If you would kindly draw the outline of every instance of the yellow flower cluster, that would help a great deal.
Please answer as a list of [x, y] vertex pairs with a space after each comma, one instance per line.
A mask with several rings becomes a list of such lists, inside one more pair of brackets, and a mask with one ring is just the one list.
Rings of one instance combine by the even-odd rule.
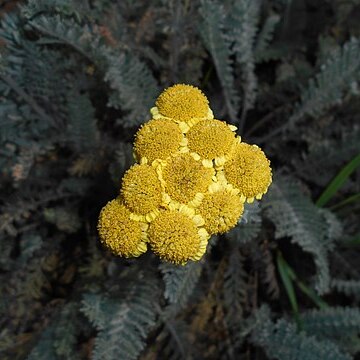
[[156, 107], [151, 109], [152, 119], [143, 125], [136, 134], [134, 145], [134, 155], [137, 162], [124, 175], [119, 197], [109, 202], [102, 210], [99, 217], [98, 228], [101, 241], [115, 254], [126, 257], [136, 257], [145, 252], [149, 246], [154, 253], [164, 260], [177, 264], [185, 264], [190, 260], [197, 261], [204, 255], [209, 238], [214, 234], [222, 234], [235, 227], [244, 211], [244, 203], [260, 199], [266, 192], [272, 180], [270, 162], [259, 147], [241, 142], [241, 138], [235, 134], [236, 127], [214, 118], [206, 96], [197, 88], [189, 85], [177, 84], [167, 89], [157, 98]]

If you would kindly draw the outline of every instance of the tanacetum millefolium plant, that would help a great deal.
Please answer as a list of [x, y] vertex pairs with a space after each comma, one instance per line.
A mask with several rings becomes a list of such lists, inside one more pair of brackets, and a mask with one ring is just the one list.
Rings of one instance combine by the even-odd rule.
[[223, 234], [235, 227], [244, 212], [244, 202], [253, 203], [255, 199], [260, 200], [267, 191], [272, 179], [270, 163], [259, 147], [241, 142], [241, 137], [235, 135], [236, 127], [214, 118], [206, 97], [199, 89], [190, 85], [178, 84], [165, 90], [156, 100], [156, 106], [151, 109], [153, 118], [142, 126], [137, 133], [134, 145], [137, 162], [124, 175], [119, 197], [109, 202], [100, 213], [98, 228], [101, 241], [115, 254], [127, 257], [136, 257], [145, 252], [148, 244], [154, 253], [164, 260], [177, 264], [185, 264], [190, 260], [199, 261], [206, 251], [207, 244], [211, 235]]
[[51, 0], [9, 0], [0, 5], [0, 359], [148, 360], [213, 359], [346, 360], [359, 357], [360, 314], [359, 247], [359, 99], [360, 51], [359, 6], [356, 1], [208, 0], [179, 1]]

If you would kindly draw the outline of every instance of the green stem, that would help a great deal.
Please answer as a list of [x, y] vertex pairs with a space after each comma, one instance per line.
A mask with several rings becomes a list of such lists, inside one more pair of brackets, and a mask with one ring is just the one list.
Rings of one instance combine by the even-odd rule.
[[293, 281], [289, 273], [287, 264], [282, 255], [280, 251], [279, 251], [277, 255], [277, 265], [280, 276], [288, 297], [290, 304], [292, 308], [295, 319], [296, 322], [299, 329], [301, 329], [301, 324], [300, 320], [298, 303], [293, 285]]
[[350, 204], [359, 200], [360, 200], [360, 191], [359, 193], [351, 195], [351, 196], [344, 200], [328, 208], [331, 210], [336, 210], [346, 205]]
[[323, 192], [316, 202], [316, 206], [322, 207], [327, 204], [341, 187], [348, 179], [353, 172], [360, 166], [360, 153], [351, 160], [351, 161], [344, 166], [330, 183]]
[[297, 276], [295, 272], [285, 260], [284, 261], [284, 262], [290, 277], [296, 284], [301, 291], [306, 295], [321, 309], [328, 307], [327, 303], [320, 298], [314, 291], [303, 283]]
[[279, 250], [277, 257], [277, 262], [278, 270], [287, 293], [291, 306], [293, 310], [294, 316], [299, 329], [301, 329], [301, 319], [299, 313], [299, 308], [293, 284], [295, 284], [299, 289], [302, 292], [320, 309], [324, 309], [328, 307], [328, 304], [316, 294], [314, 290], [308, 287], [304, 282], [300, 280], [295, 272], [291, 267], [286, 261]]

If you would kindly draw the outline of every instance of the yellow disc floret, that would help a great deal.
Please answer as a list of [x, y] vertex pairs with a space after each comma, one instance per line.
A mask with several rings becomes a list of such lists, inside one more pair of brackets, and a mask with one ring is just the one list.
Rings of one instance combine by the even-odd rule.
[[182, 133], [178, 125], [171, 121], [164, 119], [153, 119], [148, 122], [138, 130], [134, 144], [134, 148], [137, 159], [146, 158], [150, 164], [156, 159], [165, 159], [172, 154], [177, 152], [183, 139]]
[[243, 202], [240, 199], [236, 192], [222, 188], [217, 191], [207, 193], [197, 210], [205, 221], [204, 228], [211, 234], [221, 234], [226, 232], [235, 227], [244, 210]]
[[131, 213], [121, 202], [118, 198], [107, 203], [103, 208], [100, 213], [98, 224], [98, 231], [102, 243], [115, 254], [126, 257], [136, 257], [147, 251], [146, 239], [146, 235], [142, 230], [142, 224], [131, 219], [130, 217]]
[[210, 168], [205, 168], [200, 161], [196, 161], [190, 154], [186, 153], [184, 154], [180, 154], [171, 158], [160, 170], [160, 176], [163, 182], [165, 188], [165, 192], [175, 201], [187, 204], [188, 203], [196, 198], [200, 198], [198, 194], [206, 192], [208, 187], [212, 181], [212, 177], [214, 174], [214, 170]]
[[178, 211], [173, 211], [167, 210], [163, 212], [150, 224], [148, 232], [150, 245], [155, 254], [165, 261], [183, 265], [190, 260], [199, 260], [205, 252], [208, 238], [208, 235], [205, 229], [197, 227], [194, 221], [188, 216]]
[[224, 174], [227, 181], [241, 192], [239, 193], [247, 198], [248, 202], [252, 202], [255, 198], [260, 199], [263, 194], [266, 193], [269, 186], [272, 180], [272, 176], [270, 162], [266, 157], [263, 151], [257, 146], [244, 143], [238, 143], [235, 147], [230, 159], [224, 166]]
[[121, 193], [124, 199], [125, 204], [133, 213], [144, 215], [154, 212], [158, 212], [158, 208], [162, 201], [162, 191], [161, 184], [156, 171], [152, 166], [145, 164], [140, 164], [142, 165], [135, 164], [126, 172], [123, 178]]
[[187, 121], [193, 118], [207, 118], [209, 113], [208, 98], [202, 93], [200, 89], [190, 85], [178, 84], [168, 88], [162, 92], [156, 101], [156, 106], [159, 114], [165, 117], [173, 119], [177, 121]]
[[194, 125], [187, 133], [186, 135], [188, 142], [188, 147], [190, 151], [199, 154], [203, 159], [214, 160], [221, 163], [225, 162], [225, 158], [229, 153], [232, 147], [235, 143], [235, 135], [232, 129], [237, 129], [234, 127], [230, 128], [230, 126], [223, 121], [215, 120], [203, 120]]

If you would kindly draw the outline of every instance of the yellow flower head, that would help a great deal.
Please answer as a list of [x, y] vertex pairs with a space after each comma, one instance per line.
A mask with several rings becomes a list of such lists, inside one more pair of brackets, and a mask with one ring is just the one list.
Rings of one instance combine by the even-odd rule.
[[178, 125], [171, 121], [164, 119], [153, 119], [148, 122], [139, 129], [136, 135], [134, 146], [135, 153], [138, 159], [145, 158], [149, 161], [150, 165], [155, 159], [165, 159], [178, 151], [183, 137], [182, 133]]
[[202, 93], [200, 89], [190, 85], [178, 84], [168, 88], [162, 92], [156, 101], [156, 110], [160, 116], [172, 119], [176, 121], [188, 121], [194, 118], [208, 118], [209, 113], [213, 114], [209, 108], [207, 97]]
[[186, 135], [188, 142], [187, 146], [190, 152], [193, 152], [197, 154], [202, 158], [208, 160], [215, 160], [216, 165], [222, 165], [226, 161], [226, 157], [235, 143], [235, 135], [233, 131], [236, 130], [236, 127], [231, 126], [222, 121], [216, 120], [204, 120], [199, 122], [189, 129]]
[[214, 174], [214, 170], [210, 168], [205, 168], [200, 161], [196, 161], [189, 153], [184, 153], [170, 158], [167, 163], [159, 168], [159, 174], [163, 182], [165, 188], [165, 192], [170, 196], [170, 198], [178, 202], [187, 204], [200, 196], [197, 194], [205, 193], [212, 181], [212, 178]]
[[208, 235], [205, 229], [198, 227], [191, 217], [188, 216], [180, 211], [165, 210], [150, 224], [148, 232], [150, 245], [155, 254], [165, 261], [183, 265], [190, 260], [198, 260], [202, 257], [206, 250]]
[[219, 184], [215, 184], [210, 189], [210, 190], [204, 197], [203, 201], [197, 209], [198, 213], [201, 215], [205, 222], [204, 227], [211, 234], [222, 234], [228, 231], [232, 228], [235, 227], [244, 210], [244, 206], [243, 203], [235, 190], [221, 186]]
[[115, 254], [126, 257], [136, 257], [147, 251], [146, 239], [146, 235], [143, 231], [143, 225], [139, 222], [134, 221], [130, 217], [131, 213], [121, 202], [118, 198], [107, 203], [100, 212], [98, 223], [98, 230], [101, 242]]
[[[145, 164], [135, 164], [126, 172], [123, 178], [122, 183], [121, 193], [124, 199], [125, 205], [133, 212], [145, 216], [144, 220], [148, 220], [149, 216], [153, 218], [159, 210], [158, 209], [162, 201], [162, 187], [156, 171], [152, 166]], [[142, 219], [140, 216], [139, 220]]]
[[247, 202], [252, 202], [254, 198], [261, 199], [262, 195], [267, 192], [267, 190], [272, 181], [272, 174], [269, 160], [266, 157], [263, 151], [257, 146], [244, 143], [238, 143], [235, 147], [230, 160], [225, 163], [224, 168], [224, 174], [227, 181], [241, 192], [239, 193], [247, 198]]
[[161, 259], [176, 264], [185, 264], [189, 261], [199, 260], [205, 253], [210, 234], [222, 234], [235, 227], [244, 211], [244, 202], [259, 199], [266, 192], [272, 181], [270, 163], [261, 149], [255, 145], [241, 143], [241, 139], [235, 135], [236, 127], [219, 120], [215, 120], [206, 97], [199, 89], [190, 85], [177, 84], [162, 92], [156, 102], [156, 106], [150, 110], [154, 118], [145, 124], [137, 131], [134, 143], [134, 154], [139, 163], [131, 167], [122, 178], [121, 197], [106, 204], [99, 215], [98, 230], [101, 242], [115, 254], [126, 257], [136, 257], [147, 251], [147, 243]]

